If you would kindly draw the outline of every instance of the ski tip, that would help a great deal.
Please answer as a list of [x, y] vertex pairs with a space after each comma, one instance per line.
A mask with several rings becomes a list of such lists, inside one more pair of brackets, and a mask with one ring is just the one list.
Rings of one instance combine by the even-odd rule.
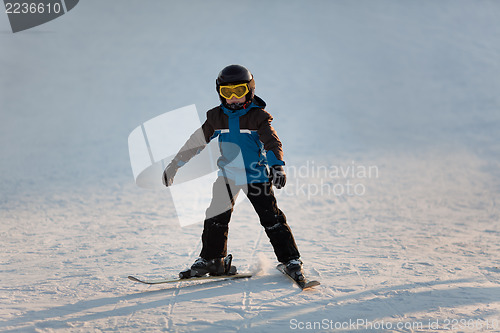
[[305, 284], [302, 288], [304, 291], [304, 289], [308, 289], [313, 287], [318, 286], [321, 284], [319, 281], [313, 280], [314, 281], [310, 281]]
[[141, 281], [137, 278], [133, 276], [128, 276], [128, 279], [133, 281], [136, 282], [143, 282]]

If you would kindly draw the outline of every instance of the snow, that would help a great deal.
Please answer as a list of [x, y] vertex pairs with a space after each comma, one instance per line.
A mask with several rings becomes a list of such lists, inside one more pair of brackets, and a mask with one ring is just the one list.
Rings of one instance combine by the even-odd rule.
[[[500, 331], [500, 227], [499, 223], [500, 163], [500, 3], [493, 1], [318, 1], [188, 2], [86, 1], [58, 19], [29, 30], [12, 35], [6, 15], [0, 15], [1, 42], [0, 207], [2, 255], [0, 301], [0, 330], [8, 332], [73, 332], [126, 331], [210, 332], [362, 331], [370, 328], [393, 332]], [[195, 104], [200, 114], [218, 103], [213, 83], [219, 70], [230, 63], [242, 63], [254, 72], [258, 95], [264, 99], [275, 119], [273, 124], [283, 142], [289, 175], [288, 186], [275, 193], [295, 235], [308, 277], [322, 281], [321, 286], [302, 292], [276, 270], [273, 251], [247, 199], [236, 208], [230, 227], [229, 248], [240, 271], [256, 272], [252, 279], [153, 286], [134, 284], [126, 278], [129, 274], [152, 278], [171, 277], [194, 261], [200, 250], [201, 224], [180, 227], [169, 189], [147, 190], [135, 186], [128, 154], [127, 137], [137, 126], [168, 111]], [[357, 173], [334, 173], [355, 166]], [[376, 172], [362, 173], [372, 166]]]

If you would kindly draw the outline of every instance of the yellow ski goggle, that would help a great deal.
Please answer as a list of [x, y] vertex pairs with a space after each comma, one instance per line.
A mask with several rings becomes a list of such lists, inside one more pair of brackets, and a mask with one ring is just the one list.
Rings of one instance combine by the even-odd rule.
[[248, 84], [246, 83], [241, 83], [243, 84], [231, 85], [224, 85], [219, 87], [219, 93], [223, 98], [227, 99], [231, 99], [233, 96], [239, 99], [240, 98], [244, 97], [249, 91]]

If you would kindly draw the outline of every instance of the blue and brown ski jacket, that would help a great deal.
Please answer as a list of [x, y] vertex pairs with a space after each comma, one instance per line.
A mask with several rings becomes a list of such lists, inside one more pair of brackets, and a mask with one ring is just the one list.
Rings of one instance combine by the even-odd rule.
[[269, 175], [268, 166], [284, 165], [282, 144], [271, 124], [273, 118], [265, 109], [266, 103], [256, 95], [251, 103], [247, 108], [234, 111], [226, 108], [222, 105], [215, 107], [207, 112], [207, 118], [203, 125], [188, 139], [175, 158], [180, 167], [197, 154], [213, 139], [218, 137], [219, 147], [221, 155], [217, 162], [219, 169], [219, 176], [224, 176], [234, 181], [238, 185], [249, 183], [269, 182]]

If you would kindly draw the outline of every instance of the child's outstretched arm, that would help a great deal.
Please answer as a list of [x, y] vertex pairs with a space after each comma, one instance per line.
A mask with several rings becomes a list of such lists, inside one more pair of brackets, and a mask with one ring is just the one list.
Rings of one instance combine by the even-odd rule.
[[193, 157], [201, 152], [212, 138], [214, 131], [213, 127], [208, 123], [210, 122], [206, 121], [199, 129], [194, 132], [182, 147], [171, 162], [168, 165], [163, 172], [162, 181], [165, 186], [171, 186], [173, 183], [174, 177], [177, 172], [177, 170], [185, 164]]

